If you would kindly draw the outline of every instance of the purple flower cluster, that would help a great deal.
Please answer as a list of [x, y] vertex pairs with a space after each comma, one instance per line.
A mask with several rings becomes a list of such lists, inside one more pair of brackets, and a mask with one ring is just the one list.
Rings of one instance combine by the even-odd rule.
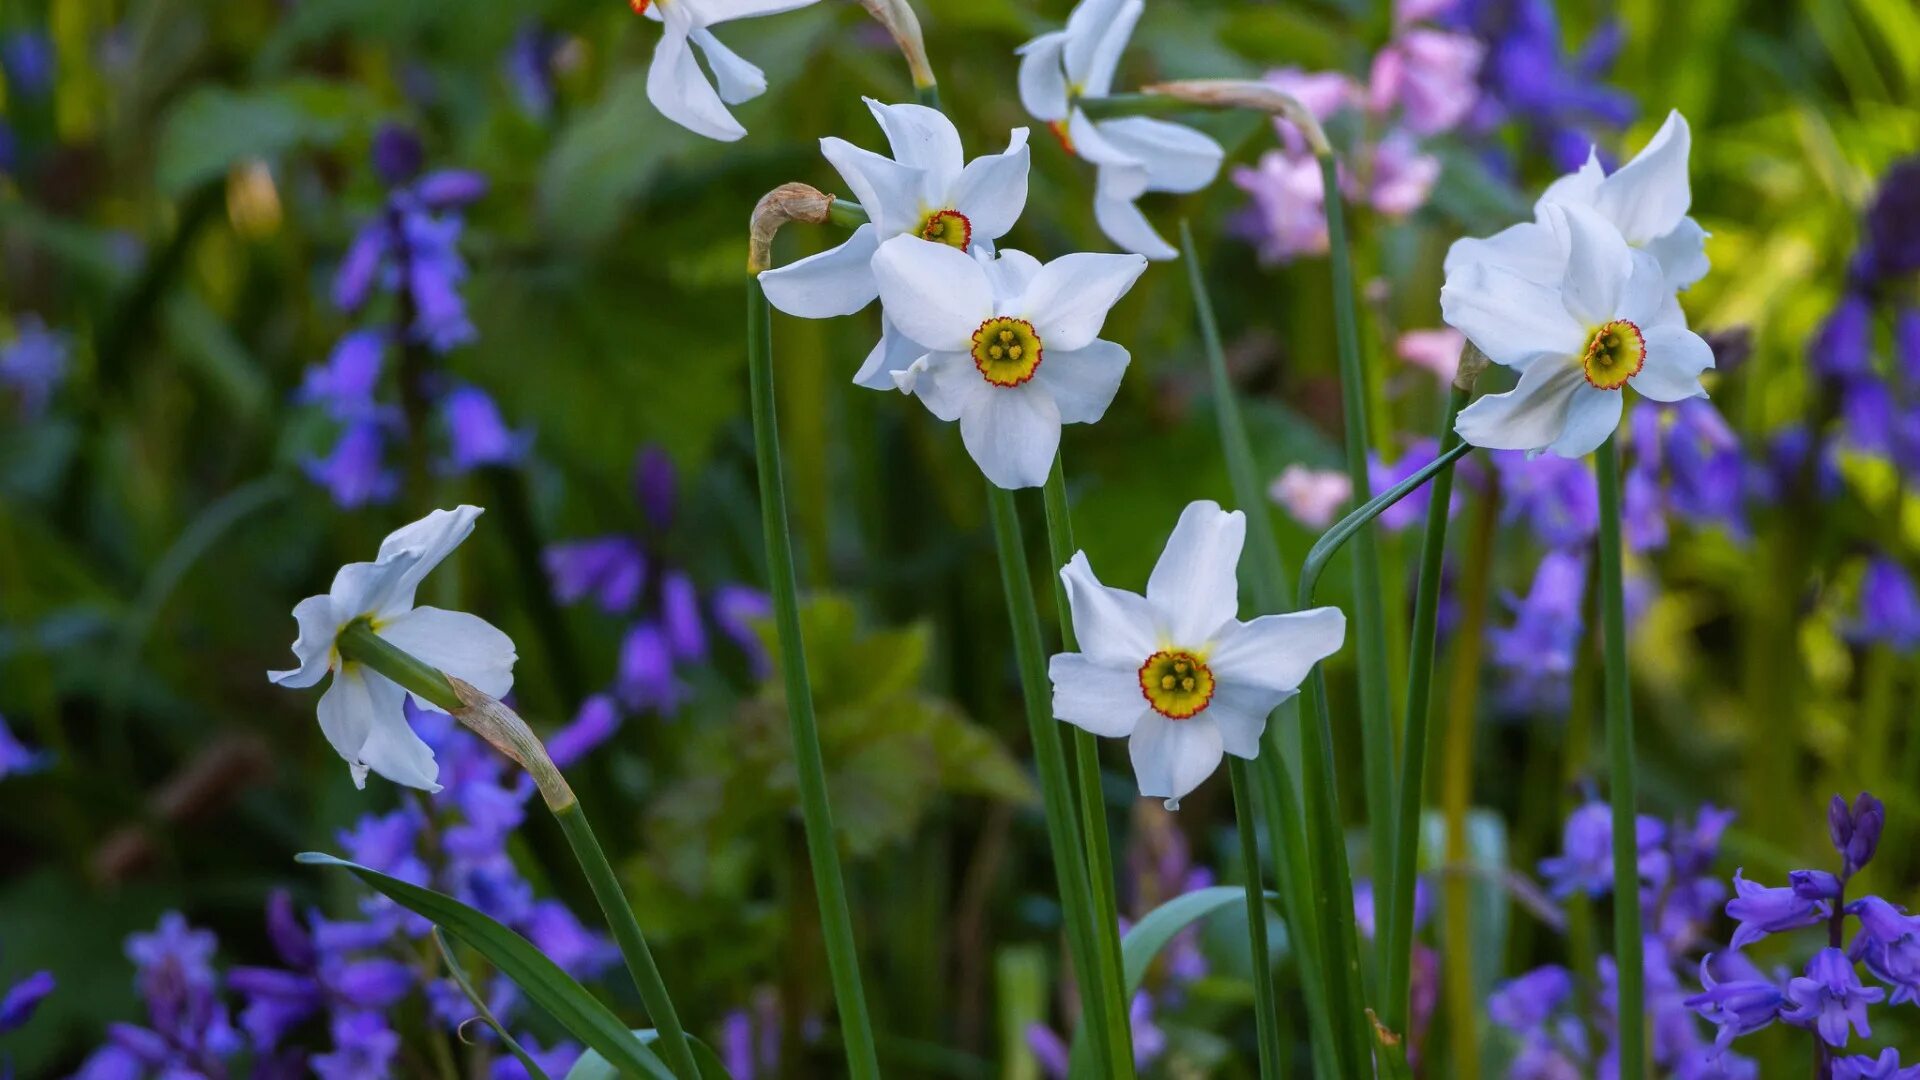
[[621, 646], [612, 694], [624, 708], [671, 716], [690, 695], [690, 687], [679, 677], [680, 666], [704, 663], [710, 655], [709, 625], [718, 629], [744, 652], [755, 679], [765, 677], [772, 667], [753, 625], [772, 611], [768, 597], [749, 586], [729, 583], [707, 592], [697, 585], [690, 573], [670, 561], [664, 541], [676, 520], [678, 483], [672, 460], [657, 447], [646, 447], [638, 454], [635, 488], [644, 528], [635, 534], [613, 534], [549, 545], [544, 558], [554, 594], [563, 605], [590, 601], [607, 614], [632, 620]]
[[7, 725], [4, 716], [0, 716], [0, 780], [10, 776], [23, 775], [38, 771], [48, 764], [50, 755], [45, 752], [31, 749], [17, 739]]
[[1480, 94], [1466, 128], [1472, 133], [1487, 133], [1509, 120], [1521, 123], [1533, 145], [1545, 152], [1559, 171], [1577, 169], [1586, 159], [1599, 130], [1619, 128], [1631, 120], [1637, 109], [1630, 96], [1602, 82], [1623, 40], [1617, 22], [1606, 23], [1570, 58], [1565, 52], [1553, 0], [1453, 0], [1440, 6], [1447, 12], [1446, 22], [1486, 43], [1487, 60], [1480, 68]]
[[[412, 348], [440, 356], [475, 338], [460, 287], [469, 272], [458, 247], [463, 228], [460, 211], [486, 194], [486, 178], [465, 169], [422, 173], [424, 150], [415, 135], [390, 125], [375, 135], [373, 167], [389, 191], [383, 207], [354, 237], [332, 283], [332, 301], [345, 315], [366, 315], [384, 297], [392, 310], [342, 337], [327, 360], [308, 369], [297, 400], [320, 408], [340, 429], [332, 451], [304, 463], [308, 475], [345, 508], [386, 501], [398, 492], [398, 475], [384, 463], [389, 442], [426, 436], [409, 426], [428, 420], [381, 401], [378, 394], [387, 357], [394, 348]], [[399, 377], [415, 381], [404, 394], [436, 409], [449, 449], [441, 465], [452, 472], [522, 460], [530, 442], [526, 433], [510, 430], [491, 397], [477, 387], [440, 378], [434, 372], [403, 370]]]
[[[214, 936], [188, 927], [178, 912], [165, 916], [158, 932], [128, 940], [151, 1023], [143, 1028], [117, 1024], [80, 1074], [80, 1080], [157, 1075], [228, 1075], [243, 1058], [255, 1077], [317, 1075], [323, 1080], [346, 1080], [394, 1074], [401, 1038], [390, 1022], [404, 1001], [420, 999], [434, 1022], [454, 1031], [474, 1012], [453, 980], [421, 965], [422, 941], [431, 925], [382, 896], [365, 897], [355, 917], [338, 921], [297, 907], [289, 894], [277, 890], [266, 903], [266, 927], [278, 964], [232, 967], [223, 980], [213, 971]], [[563, 903], [538, 898], [507, 852], [507, 843], [522, 821], [531, 781], [444, 713], [419, 709], [408, 699], [409, 722], [442, 761], [443, 791], [384, 814], [367, 814], [338, 838], [349, 858], [390, 875], [447, 893], [509, 925], [576, 978], [595, 978], [619, 959], [611, 941], [580, 923]], [[552, 738], [572, 759], [594, 745], [605, 726], [592, 702], [579, 720]], [[475, 983], [494, 1015], [511, 1024], [519, 1001], [517, 988], [498, 976]], [[566, 1043], [539, 1053], [558, 1075], [578, 1056], [578, 1047]], [[495, 1063], [496, 1080], [522, 1075], [519, 1064], [504, 1056]], [[241, 1003], [236, 1024], [226, 1011], [229, 993]], [[315, 1052], [307, 1043], [326, 1038], [327, 1049]]]
[[37, 315], [27, 314], [17, 318], [14, 339], [0, 349], [0, 397], [12, 397], [17, 403], [17, 414], [24, 419], [34, 419], [43, 415], [57, 387], [66, 375], [70, 346], [66, 335], [48, 329]]
[[[1731, 814], [1706, 805], [1691, 818], [1665, 822], [1643, 815], [1636, 820], [1640, 904], [1645, 932], [1642, 944], [1655, 1064], [1678, 1080], [1742, 1080], [1758, 1075], [1755, 1065], [1708, 1040], [1683, 1004], [1688, 999], [1680, 975], [1706, 948], [1706, 933], [1726, 892], [1725, 885], [1709, 874]], [[1615, 967], [1611, 956], [1598, 959], [1594, 1016], [1579, 1015], [1576, 976], [1562, 965], [1544, 965], [1503, 983], [1487, 1002], [1491, 1020], [1515, 1038], [1507, 1075], [1512, 1080], [1571, 1080], [1576, 1077], [1618, 1076], [1614, 1046], [1593, 1046], [1590, 1031], [1610, 1044], [1616, 1027]], [[1553, 897], [1606, 897], [1612, 890], [1611, 813], [1607, 805], [1593, 801], [1574, 810], [1565, 827], [1562, 853], [1542, 861], [1539, 868]], [[1743, 981], [1750, 972], [1729, 965], [1729, 955], [1715, 958], [1722, 978]], [[1729, 1009], [1743, 1004], [1729, 995]]]
[[[1829, 836], [1840, 861], [1838, 873], [1814, 869], [1792, 870], [1784, 887], [1762, 887], [1735, 873], [1736, 896], [1726, 904], [1726, 914], [1739, 924], [1729, 946], [1733, 951], [1772, 935], [1818, 926], [1826, 929], [1827, 943], [1813, 954], [1796, 977], [1768, 976], [1752, 970], [1739, 977], [1715, 979], [1703, 961], [1700, 991], [1684, 1003], [1718, 1026], [1717, 1048], [1779, 1021], [1815, 1032], [1823, 1076], [1842, 1077], [1920, 1077], [1920, 1067], [1902, 1068], [1895, 1050], [1884, 1051], [1877, 1059], [1862, 1055], [1839, 1057], [1853, 1036], [1871, 1038], [1869, 1006], [1920, 999], [1920, 919], [1873, 895], [1847, 902], [1848, 881], [1874, 858], [1885, 823], [1885, 808], [1879, 800], [1863, 792], [1850, 804], [1836, 794], [1829, 805]], [[1859, 928], [1851, 943], [1844, 943], [1848, 915], [1855, 919]], [[1861, 963], [1882, 986], [1866, 985], [1856, 968]], [[1736, 951], [1726, 958], [1742, 964]]]

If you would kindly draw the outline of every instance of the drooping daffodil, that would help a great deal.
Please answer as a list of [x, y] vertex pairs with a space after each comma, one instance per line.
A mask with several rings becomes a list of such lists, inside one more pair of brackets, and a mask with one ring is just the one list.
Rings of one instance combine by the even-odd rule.
[[1513, 391], [1481, 397], [1460, 414], [1455, 429], [1473, 446], [1580, 457], [1598, 448], [1619, 425], [1626, 386], [1661, 403], [1706, 395], [1699, 376], [1714, 364], [1712, 349], [1679, 318], [1661, 266], [1650, 253], [1632, 250], [1616, 227], [1594, 210], [1571, 204], [1555, 204], [1547, 208], [1548, 227], [1565, 241], [1567, 253], [1561, 278], [1554, 286], [1534, 282], [1502, 264], [1471, 263], [1450, 273], [1441, 293], [1443, 316], [1493, 361], [1521, 373]]
[[1110, 310], [1143, 272], [1147, 260], [1135, 254], [1068, 254], [1043, 265], [1031, 256], [1009, 248], [990, 260], [969, 255], [950, 246], [907, 235], [882, 242], [872, 262], [887, 319], [916, 346], [917, 359], [892, 377], [901, 391], [917, 397], [942, 421], [959, 421], [964, 445], [989, 480], [1003, 489], [1042, 486], [1053, 464], [1062, 424], [1098, 422], [1114, 397], [1131, 356], [1122, 346], [1097, 337]]
[[1555, 204], [1588, 208], [1615, 227], [1630, 247], [1648, 253], [1657, 261], [1664, 276], [1668, 295], [1662, 305], [1678, 310], [1672, 294], [1690, 287], [1707, 273], [1710, 265], [1704, 250], [1707, 234], [1690, 215], [1690, 131], [1684, 116], [1673, 110], [1654, 136], [1634, 158], [1609, 175], [1594, 152], [1580, 169], [1551, 183], [1535, 204], [1535, 221], [1514, 225], [1490, 237], [1461, 239], [1450, 248], [1444, 267], [1449, 278], [1472, 262], [1499, 265], [1534, 283], [1553, 285], [1560, 281], [1567, 253], [1565, 234], [1554, 231], [1547, 209]]
[[1091, 120], [1079, 102], [1106, 97], [1110, 94], [1119, 59], [1143, 10], [1145, 0], [1084, 0], [1071, 11], [1065, 29], [1044, 34], [1020, 46], [1019, 91], [1023, 105], [1032, 116], [1050, 125], [1068, 150], [1096, 165], [1095, 217], [1103, 232], [1120, 247], [1156, 260], [1173, 259], [1178, 253], [1155, 230], [1135, 203], [1147, 192], [1188, 193], [1213, 183], [1225, 153], [1213, 138], [1183, 125], [1142, 116]]
[[1130, 754], [1142, 795], [1166, 799], [1170, 809], [1215, 771], [1225, 752], [1246, 759], [1256, 758], [1269, 712], [1294, 695], [1314, 664], [1343, 647], [1345, 615], [1331, 606], [1239, 621], [1237, 567], [1244, 541], [1245, 516], [1206, 500], [1187, 505], [1149, 578], [1145, 596], [1101, 584], [1081, 551], [1061, 570], [1080, 652], [1055, 655], [1050, 662], [1054, 716], [1102, 737], [1128, 737]]
[[[453, 511], [439, 510], [388, 535], [373, 562], [348, 563], [337, 572], [328, 593], [303, 600], [293, 610], [300, 634], [292, 647], [300, 666], [291, 670], [268, 672], [272, 682], [292, 689], [314, 686], [331, 671], [332, 681], [318, 703], [318, 719], [327, 740], [350, 765], [356, 785], [363, 787], [369, 769], [399, 784], [436, 792], [438, 769], [432, 750], [409, 726], [403, 713], [407, 691], [387, 677], [341, 656], [336, 641], [351, 624], [364, 620], [372, 632], [403, 651], [495, 698], [510, 690], [516, 651], [508, 636], [479, 617], [467, 613], [415, 605], [415, 593], [422, 580], [469, 536], [482, 509], [464, 504]], [[439, 711], [432, 703], [415, 698], [417, 707]]]
[[[840, 246], [761, 273], [758, 278], [772, 306], [788, 314], [811, 319], [853, 315], [878, 297], [878, 285], [871, 264], [880, 243], [895, 236], [914, 236], [969, 253], [991, 255], [995, 243], [1012, 228], [1025, 206], [1030, 162], [1026, 128], [1013, 129], [1006, 151], [965, 162], [959, 134], [949, 119], [937, 110], [914, 104], [888, 105], [866, 99], [888, 140], [893, 156], [889, 158], [833, 137], [821, 139], [822, 153], [837, 170], [869, 218]], [[883, 317], [881, 337], [854, 376], [855, 383], [873, 389], [893, 389], [892, 376], [924, 352]]]
[[[782, 13], [810, 5], [817, 0], [629, 0], [636, 12], [663, 25], [663, 36], [657, 44], [648, 73], [647, 97], [665, 117], [693, 132], [719, 141], [736, 141], [747, 133], [726, 107], [754, 99], [766, 90], [765, 73], [720, 42], [709, 28], [722, 22]], [[714, 76], [710, 82], [694, 54], [694, 45], [704, 54]]]

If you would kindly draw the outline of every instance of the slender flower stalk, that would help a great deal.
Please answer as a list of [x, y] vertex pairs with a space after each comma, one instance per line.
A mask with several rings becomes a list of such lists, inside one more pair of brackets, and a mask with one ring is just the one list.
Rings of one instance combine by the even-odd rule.
[[1238, 758], [1229, 758], [1229, 774], [1245, 882], [1247, 919], [1253, 975], [1257, 1032], [1259, 1074], [1263, 1080], [1277, 1080], [1282, 1074], [1283, 1049], [1278, 1024], [1258, 842], [1254, 824], [1253, 781], [1246, 763]]
[[[763, 528], [774, 607], [804, 828], [850, 1075], [857, 1080], [876, 1080], [880, 1076], [874, 1037], [864, 994], [851, 919], [828, 796], [824, 764], [801, 632], [796, 578], [778, 437], [771, 340], [771, 311], [759, 281], [750, 277], [748, 284], [748, 342], [750, 393]], [[803, 185], [788, 185], [769, 194], [755, 209], [751, 230], [750, 275], [768, 267], [773, 234], [784, 220], [826, 221], [830, 199]]]
[[1639, 905], [1632, 900], [1640, 894], [1636, 822], [1636, 786], [1624, 602], [1620, 511], [1621, 489], [1618, 442], [1610, 435], [1596, 453], [1600, 514], [1598, 552], [1610, 797], [1612, 806], [1614, 883], [1614, 931], [1619, 1019], [1620, 1080], [1638, 1080], [1645, 1075], [1645, 980]]
[[516, 714], [496, 699], [443, 672], [382, 637], [363, 619], [346, 626], [335, 643], [343, 661], [361, 664], [451, 715], [528, 771], [567, 838], [616, 939], [648, 1013], [660, 1036], [659, 1044], [670, 1069], [682, 1080], [700, 1080], [690, 1043], [628, 900], [575, 796], [540, 741]]
[[[1079, 834], [1063, 749], [1052, 713], [1050, 686], [1029, 570], [1027, 566], [1020, 519], [1013, 492], [988, 481], [987, 493], [1030, 735], [1043, 795], [1050, 844], [1068, 927], [1068, 941], [1076, 978], [1084, 997], [1104, 998], [1119, 988], [1103, 986], [1085, 855], [1078, 849]], [[1115, 1031], [1105, 1008], [1084, 1008], [1084, 1021], [1092, 1032], [1095, 1075], [1103, 1077], [1133, 1075], [1133, 1053], [1123, 1030]]]
[[[1119, 938], [1119, 922], [1114, 873], [1096, 735], [1076, 726], [1073, 730], [1075, 776], [1093, 905], [1096, 960], [1100, 967], [1098, 1007], [1106, 1010], [1109, 1028], [1122, 1034], [1129, 1046], [1132, 1040], [1122, 977], [1123, 966]], [[1050, 564], [1065, 566], [1076, 549], [1065, 484], [1063, 463], [1057, 452], [1044, 492]], [[1063, 580], [1054, 576], [1055, 606], [1059, 613], [1063, 652], [1078, 650]]]

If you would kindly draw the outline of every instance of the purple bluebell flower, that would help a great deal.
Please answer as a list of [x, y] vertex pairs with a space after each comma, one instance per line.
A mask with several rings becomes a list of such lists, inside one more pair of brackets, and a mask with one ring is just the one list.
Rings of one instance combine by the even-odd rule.
[[1890, 279], [1920, 271], [1920, 157], [1907, 157], [1894, 165], [1883, 175], [1874, 203], [1869, 207], [1863, 232], [1865, 243], [1856, 256], [1849, 275], [1857, 287], [1870, 288]]
[[1818, 441], [1813, 433], [1801, 425], [1790, 425], [1779, 430], [1770, 437], [1766, 450], [1765, 493], [1767, 498], [1776, 500], [1798, 489], [1811, 463], [1813, 493], [1823, 498], [1830, 498], [1841, 492], [1842, 480], [1833, 448]]
[[631, 610], [638, 601], [646, 581], [647, 559], [637, 543], [627, 537], [610, 536], [589, 540], [550, 544], [543, 556], [556, 599], [571, 604], [591, 594], [604, 612], [620, 615]]
[[369, 1077], [390, 1075], [400, 1044], [400, 1037], [377, 1012], [352, 1012], [335, 1017], [331, 1025], [334, 1048], [330, 1053], [315, 1056], [310, 1062], [314, 1073], [321, 1080], [364, 1080]]
[[1861, 583], [1859, 616], [1852, 627], [1852, 636], [1862, 641], [1887, 645], [1902, 653], [1909, 653], [1920, 647], [1920, 590], [1916, 590], [1914, 581], [1900, 565], [1888, 557], [1879, 556], [1870, 561]]
[[313, 457], [303, 461], [303, 468], [311, 480], [327, 489], [335, 503], [343, 509], [390, 501], [398, 491], [399, 481], [397, 473], [385, 467], [383, 458], [385, 437], [380, 424], [373, 422], [358, 422], [347, 426], [342, 432], [332, 452], [324, 457]]
[[412, 195], [428, 211], [439, 212], [463, 208], [482, 199], [490, 189], [490, 183], [484, 175], [476, 171], [463, 169], [441, 169], [423, 176], [412, 188]]
[[1550, 1017], [1572, 997], [1573, 979], [1570, 971], [1558, 965], [1544, 965], [1501, 983], [1487, 1001], [1488, 1016], [1495, 1023], [1517, 1034], [1545, 1026]]
[[1859, 1055], [1835, 1059], [1832, 1063], [1832, 1080], [1920, 1080], [1920, 1064], [1902, 1067], [1898, 1049], [1889, 1047], [1883, 1049], [1877, 1059]]
[[395, 187], [406, 184], [419, 174], [425, 159], [425, 150], [417, 134], [402, 125], [386, 123], [377, 130], [371, 143], [371, 156], [376, 173], [386, 186]]
[[1804, 900], [1821, 901], [1838, 899], [1842, 891], [1842, 884], [1839, 878], [1829, 872], [1812, 869], [1801, 869], [1788, 872], [1789, 886], [1796, 895]]
[[1455, 7], [1453, 22], [1489, 43], [1490, 53], [1480, 69], [1484, 95], [1473, 125], [1484, 130], [1510, 114], [1526, 122], [1536, 143], [1548, 149], [1557, 168], [1571, 171], [1584, 161], [1593, 142], [1592, 128], [1619, 128], [1632, 118], [1635, 110], [1631, 97], [1600, 82], [1620, 44], [1617, 25], [1605, 24], [1591, 36], [1579, 55], [1569, 58], [1565, 53], [1554, 7], [1548, 0], [1464, 0]]
[[622, 724], [623, 717], [615, 700], [607, 694], [595, 694], [585, 700], [572, 721], [547, 739], [548, 752], [555, 765], [564, 769], [579, 761], [614, 735]]
[[1886, 992], [1876, 987], [1866, 987], [1859, 980], [1852, 963], [1839, 948], [1829, 947], [1818, 952], [1808, 963], [1804, 975], [1790, 980], [1786, 992], [1788, 1004], [1781, 1012], [1781, 1019], [1797, 1026], [1813, 1028], [1828, 1045], [1842, 1048], [1849, 1038], [1849, 1029], [1856, 1030], [1862, 1038], [1871, 1038], [1867, 1006], [1884, 1000]]
[[1818, 329], [1810, 345], [1814, 369], [1828, 379], [1849, 380], [1871, 374], [1870, 355], [1872, 331], [1872, 304], [1868, 297], [1858, 292], [1850, 292], [1842, 298]]
[[1865, 867], [1874, 857], [1885, 823], [1885, 807], [1881, 800], [1865, 791], [1859, 793], [1847, 811], [1850, 826], [1847, 830], [1846, 840], [1840, 851], [1844, 858], [1844, 874], [1849, 877]]
[[45, 97], [52, 88], [56, 70], [56, 54], [53, 43], [46, 33], [36, 28], [10, 32], [0, 43], [0, 67], [4, 67], [8, 88], [21, 99], [33, 100]]
[[691, 578], [684, 571], [671, 571], [661, 578], [660, 614], [661, 624], [671, 653], [676, 660], [697, 663], [705, 660], [707, 653], [707, 637], [698, 594]]
[[4, 995], [0, 995], [0, 1035], [19, 1029], [29, 1021], [41, 1002], [56, 989], [56, 982], [51, 972], [42, 970], [34, 973], [7, 989]]
[[1507, 595], [1502, 598], [1514, 617], [1511, 625], [1488, 630], [1490, 659], [1509, 677], [1504, 699], [1511, 707], [1524, 708], [1563, 701], [1583, 626], [1581, 610], [1586, 584], [1586, 560], [1583, 550], [1551, 550], [1542, 557], [1526, 597]]
[[26, 313], [17, 320], [14, 340], [0, 349], [0, 386], [18, 400], [20, 415], [30, 419], [40, 417], [45, 411], [55, 390], [66, 375], [70, 345], [66, 335], [48, 330], [38, 316]]
[[113, 1077], [222, 1075], [225, 1061], [245, 1046], [219, 997], [219, 981], [211, 962], [218, 943], [212, 933], [193, 929], [179, 912], [167, 912], [154, 932], [132, 934], [126, 941], [126, 954], [136, 967], [136, 986], [146, 1005], [150, 1027], [118, 1023], [109, 1026], [108, 1043], [90, 1056], [78, 1075], [87, 1080]]
[[296, 399], [301, 403], [321, 405], [330, 417], [342, 421], [365, 421], [382, 415], [375, 396], [380, 377], [387, 340], [386, 332], [376, 329], [364, 329], [342, 336], [325, 363], [309, 366]]
[[1891, 1004], [1920, 999], [1920, 917], [1910, 916], [1878, 896], [1869, 896], [1848, 905], [1846, 911], [1858, 918], [1860, 929], [1849, 946], [1849, 955], [1853, 960], [1865, 962], [1870, 972], [1893, 989]]
[[467, 275], [466, 264], [457, 247], [463, 223], [456, 217], [434, 218], [423, 210], [406, 210], [399, 212], [402, 249], [407, 261], [400, 274], [414, 307], [414, 321], [409, 331], [415, 339], [426, 342], [435, 352], [445, 353], [478, 337], [458, 288]]
[[380, 277], [383, 263], [389, 253], [390, 241], [388, 229], [384, 218], [377, 218], [364, 225], [355, 235], [333, 277], [331, 293], [333, 303], [341, 312], [350, 314], [358, 310], [367, 300]]
[[1677, 513], [1696, 524], [1719, 524], [1737, 539], [1746, 537], [1745, 495], [1747, 468], [1737, 437], [1713, 404], [1704, 398], [1692, 398], [1664, 409], [1673, 417], [1666, 434], [1664, 455], [1670, 484], [1667, 500]]
[[750, 1008], [733, 1010], [723, 1017], [720, 1044], [722, 1063], [734, 1080], [756, 1080], [769, 1074], [779, 1067], [781, 1023], [778, 997], [771, 988], [761, 987], [754, 993]]
[[620, 652], [616, 691], [621, 702], [634, 711], [652, 711], [664, 715], [673, 715], [687, 695], [687, 688], [675, 675], [670, 645], [658, 625], [643, 620], [632, 627], [623, 641]]
[[1699, 976], [1704, 991], [1685, 1000], [1684, 1004], [1718, 1027], [1715, 1046], [1724, 1050], [1734, 1039], [1766, 1027], [1777, 1020], [1786, 998], [1778, 986], [1762, 978], [1742, 978], [1717, 982], [1709, 969], [1712, 956], [1701, 959]]
[[639, 505], [650, 527], [662, 533], [672, 527], [677, 501], [677, 475], [671, 457], [659, 446], [647, 445], [637, 453], [634, 475], [635, 490]]
[[[580, 1058], [582, 1051], [578, 1044], [564, 1040], [546, 1049], [532, 1035], [522, 1034], [516, 1038], [522, 1047], [548, 1077], [564, 1077]], [[530, 1080], [530, 1075], [523, 1064], [511, 1054], [502, 1054], [494, 1060], [490, 1080]]]
[[1899, 369], [1908, 388], [1920, 388], [1920, 306], [1904, 306], [1896, 316], [1894, 326], [1895, 354], [1899, 361]]
[[485, 466], [516, 464], [523, 460], [531, 443], [531, 433], [509, 429], [492, 397], [477, 387], [462, 384], [447, 393], [439, 405], [449, 433], [450, 451], [448, 466], [457, 473]]
[[503, 60], [504, 75], [522, 111], [535, 119], [544, 120], [551, 112], [555, 98], [554, 75], [555, 60], [563, 42], [560, 35], [538, 22], [530, 20], [517, 32]]
[[751, 674], [757, 679], [763, 679], [771, 675], [772, 665], [763, 640], [756, 629], [756, 624], [772, 616], [771, 598], [762, 591], [746, 585], [728, 584], [716, 589], [711, 601], [715, 623], [747, 656]]
[[1894, 452], [1899, 422], [1899, 410], [1890, 387], [1876, 375], [1868, 373], [1848, 380], [1841, 391], [1842, 442], [1860, 452], [1883, 458], [1891, 458]]
[[[1562, 854], [1541, 860], [1539, 867], [1540, 874], [1546, 878], [1552, 895], [1562, 899], [1580, 893], [1596, 897], [1611, 892], [1613, 885], [1612, 826], [1611, 807], [1598, 801], [1585, 804], [1570, 814], [1563, 831]], [[1666, 880], [1669, 872], [1667, 855], [1659, 849], [1666, 836], [1666, 825], [1651, 817], [1642, 814], [1636, 820], [1636, 839], [1639, 855], [1639, 875], [1643, 883]]]
[[1825, 920], [1829, 914], [1829, 906], [1823, 902], [1802, 898], [1790, 887], [1765, 887], [1744, 878], [1742, 870], [1736, 869], [1733, 880], [1736, 896], [1726, 904], [1725, 913], [1739, 923], [1728, 947], [1736, 951], [1771, 934], [1813, 925]]
[[17, 739], [8, 726], [4, 716], [0, 716], [0, 779], [33, 773], [46, 767], [52, 758], [48, 752], [32, 750]]
[[1051, 1028], [1042, 1023], [1030, 1023], [1025, 1030], [1025, 1042], [1044, 1074], [1053, 1080], [1064, 1080], [1068, 1077], [1069, 1053], [1065, 1040]]
[[1573, 547], [1584, 543], [1594, 535], [1598, 525], [1597, 481], [1585, 460], [1546, 455], [1530, 460], [1523, 451], [1491, 453], [1503, 494], [1502, 523], [1525, 522], [1530, 532], [1549, 547]]

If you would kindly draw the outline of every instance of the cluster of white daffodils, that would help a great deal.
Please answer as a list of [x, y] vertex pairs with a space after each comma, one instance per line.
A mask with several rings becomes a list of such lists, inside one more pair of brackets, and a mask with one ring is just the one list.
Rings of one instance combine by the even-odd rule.
[[[399, 784], [437, 792], [438, 766], [431, 749], [410, 727], [403, 713], [407, 692], [387, 677], [341, 657], [335, 641], [350, 625], [362, 621], [387, 643], [495, 698], [511, 689], [516, 652], [512, 641], [501, 631], [474, 615], [431, 607], [415, 607], [415, 593], [422, 580], [469, 536], [482, 509], [465, 504], [453, 511], [439, 510], [388, 535], [373, 562], [349, 563], [338, 571], [328, 592], [302, 601], [292, 610], [300, 632], [292, 648], [300, 664], [295, 670], [268, 672], [272, 682], [289, 688], [310, 688], [331, 672], [333, 680], [318, 703], [318, 720], [329, 743], [350, 764], [356, 785], [363, 787], [369, 769]], [[431, 702], [415, 699], [418, 707], [440, 711]]]
[[1513, 391], [1481, 397], [1461, 413], [1456, 428], [1467, 442], [1483, 447], [1580, 457], [1600, 447], [1619, 425], [1626, 386], [1655, 401], [1668, 402], [1705, 395], [1699, 376], [1714, 365], [1711, 347], [1688, 327], [1676, 295], [1706, 274], [1705, 233], [1689, 216], [1689, 132], [1684, 119], [1675, 111], [1640, 154], [1609, 176], [1592, 156], [1581, 169], [1552, 183], [1535, 206], [1536, 219], [1487, 238], [1456, 241], [1447, 258], [1442, 303], [1444, 317], [1493, 361], [1520, 372]]
[[[663, 34], [656, 46], [648, 74], [647, 97], [665, 117], [700, 135], [728, 142], [742, 138], [747, 133], [727, 108], [758, 97], [768, 87], [763, 71], [719, 42], [710, 28], [723, 22], [781, 13], [808, 6], [818, 0], [629, 0], [634, 11], [663, 25]], [[693, 52], [696, 45], [713, 72], [710, 82]]]
[[1186, 126], [1143, 116], [1093, 121], [1079, 103], [1109, 96], [1121, 56], [1144, 9], [1144, 0], [1083, 0], [1070, 14], [1064, 29], [1041, 35], [1021, 46], [1018, 84], [1022, 104], [1033, 117], [1049, 124], [1068, 150], [1096, 165], [1095, 217], [1102, 230], [1117, 246], [1155, 260], [1173, 259], [1178, 252], [1159, 236], [1136, 204], [1148, 192], [1183, 193], [1197, 191], [1213, 183], [1225, 153], [1215, 139]]
[[1246, 759], [1257, 757], [1268, 714], [1294, 694], [1314, 664], [1342, 648], [1346, 620], [1339, 610], [1327, 607], [1239, 622], [1237, 567], [1244, 541], [1245, 519], [1241, 511], [1227, 512], [1211, 501], [1195, 501], [1185, 509], [1150, 576], [1144, 596], [1101, 584], [1082, 551], [1061, 571], [1081, 652], [1053, 656], [1050, 667], [1055, 717], [1103, 737], [1126, 737], [1142, 794], [1166, 799], [1169, 810], [1216, 770], [1225, 752]]

